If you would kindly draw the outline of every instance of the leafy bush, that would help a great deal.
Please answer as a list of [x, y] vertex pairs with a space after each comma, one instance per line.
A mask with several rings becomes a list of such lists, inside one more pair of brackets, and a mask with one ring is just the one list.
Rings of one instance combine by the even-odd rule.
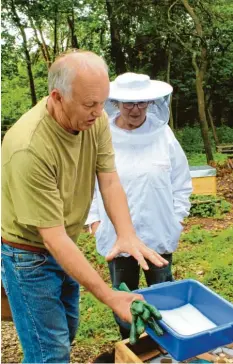
[[191, 195], [190, 199], [191, 203], [190, 216], [208, 217], [212, 217], [216, 216], [219, 217], [224, 213], [229, 212], [231, 208], [231, 204], [221, 197], [221, 198], [214, 196]]
[[[181, 129], [176, 130], [175, 133], [176, 137], [182, 146], [184, 150], [187, 154], [194, 153], [204, 153], [204, 146], [200, 126], [195, 124], [193, 127], [187, 126]], [[218, 136], [220, 145], [221, 144], [233, 143], [233, 128], [226, 126], [222, 126], [215, 129]], [[213, 150], [215, 150], [215, 144], [212, 132], [209, 129], [209, 135], [211, 143]]]
[[232, 145], [233, 141], [233, 128], [232, 128], [228, 126], [220, 126], [222, 127], [218, 127], [216, 130], [219, 140], [220, 144], [224, 144], [231, 143]]
[[185, 126], [185, 127], [176, 131], [175, 132], [176, 137], [182, 146], [185, 152], [188, 153], [195, 153], [193, 152], [199, 153], [203, 152], [204, 148], [200, 127], [198, 126], [191, 127], [189, 126]]
[[229, 262], [224, 265], [216, 262], [216, 265], [208, 272], [204, 278], [203, 283], [208, 286], [211, 286], [213, 290], [223, 293], [224, 291], [224, 295], [227, 299], [231, 300], [233, 297], [233, 263]]
[[180, 240], [188, 242], [192, 244], [203, 243], [206, 238], [210, 238], [212, 236], [212, 232], [211, 232], [201, 229], [200, 225], [193, 225], [187, 234], [182, 234]]

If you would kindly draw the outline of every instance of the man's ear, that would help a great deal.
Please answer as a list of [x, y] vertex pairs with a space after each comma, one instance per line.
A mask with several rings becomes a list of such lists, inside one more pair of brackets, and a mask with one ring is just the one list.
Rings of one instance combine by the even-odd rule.
[[58, 102], [60, 102], [62, 99], [62, 97], [60, 93], [57, 89], [53, 89], [50, 94], [50, 96], [55, 103]]

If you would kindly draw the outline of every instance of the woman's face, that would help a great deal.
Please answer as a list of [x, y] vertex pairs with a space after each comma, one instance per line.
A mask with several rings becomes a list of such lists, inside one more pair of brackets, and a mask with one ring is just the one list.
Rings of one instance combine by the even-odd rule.
[[144, 122], [146, 118], [146, 114], [148, 105], [148, 102], [126, 103], [118, 102], [118, 106], [120, 111], [119, 124], [120, 122], [119, 126], [125, 129], [130, 130], [135, 129], [141, 126]]

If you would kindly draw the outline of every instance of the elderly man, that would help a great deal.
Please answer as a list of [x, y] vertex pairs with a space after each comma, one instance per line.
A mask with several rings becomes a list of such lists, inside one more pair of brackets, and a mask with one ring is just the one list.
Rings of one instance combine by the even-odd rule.
[[129, 213], [126, 198], [115, 169], [114, 156], [107, 117], [102, 110], [109, 93], [109, 83], [107, 67], [103, 60], [93, 53], [76, 51], [59, 57], [49, 69], [49, 95], [18, 120], [5, 136], [2, 149], [2, 277], [4, 286], [7, 293], [16, 327], [23, 349], [25, 363], [69, 363], [70, 344], [74, 338], [78, 324], [79, 284], [83, 285], [125, 321], [131, 321], [130, 304], [136, 298], [143, 299], [140, 295], [112, 291], [90, 265], [74, 243], [87, 217], [93, 193], [96, 173], [106, 210], [116, 230], [117, 238], [115, 245], [107, 257], [108, 262], [120, 253], [125, 252], [135, 257], [144, 269], [148, 269], [145, 257], [158, 266], [166, 265], [167, 261], [146, 246], [136, 236]]

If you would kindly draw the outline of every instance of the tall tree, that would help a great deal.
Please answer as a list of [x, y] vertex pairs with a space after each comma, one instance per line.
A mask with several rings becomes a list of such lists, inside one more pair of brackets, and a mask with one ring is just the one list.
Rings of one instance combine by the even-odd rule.
[[76, 48], [77, 49], [79, 48], [77, 36], [75, 30], [75, 21], [74, 12], [74, 8], [72, 7], [71, 11], [71, 15], [68, 15], [67, 17], [67, 21], [70, 29], [71, 35], [71, 44], [72, 48]]
[[111, 44], [111, 55], [112, 59], [115, 64], [116, 73], [119, 74], [123, 73], [126, 71], [125, 58], [124, 51], [123, 53], [121, 42], [119, 25], [117, 20], [118, 18], [116, 15], [114, 7], [114, 3], [110, 0], [106, 0], [106, 6], [109, 20], [110, 24]]
[[32, 106], [34, 106], [37, 102], [36, 93], [33, 75], [32, 68], [32, 63], [30, 53], [28, 46], [28, 42], [26, 34], [26, 30], [25, 30], [27, 26], [21, 19], [18, 13], [16, 1], [14, 0], [6, 0], [3, 7], [3, 10], [7, 11], [7, 12], [9, 19], [18, 29], [22, 38], [22, 42], [23, 48], [26, 64], [29, 82]]
[[[206, 35], [204, 32], [203, 25], [206, 21], [202, 19], [203, 14], [208, 16], [210, 14], [204, 10], [206, 10], [202, 0], [199, 0], [195, 6], [193, 2], [191, 7], [189, 0], [176, 0], [170, 7], [168, 13], [170, 24], [173, 24], [174, 35], [187, 52], [191, 52], [192, 60], [192, 65], [195, 71], [196, 88], [197, 96], [199, 119], [206, 155], [208, 164], [213, 160], [213, 155], [208, 130], [208, 126], [206, 114], [204, 84], [206, 73], [208, 60], [207, 51], [207, 42]], [[178, 4], [182, 3], [189, 17], [180, 22], [181, 21], [171, 19], [171, 9]], [[192, 24], [190, 28], [188, 19], [191, 20]]]

